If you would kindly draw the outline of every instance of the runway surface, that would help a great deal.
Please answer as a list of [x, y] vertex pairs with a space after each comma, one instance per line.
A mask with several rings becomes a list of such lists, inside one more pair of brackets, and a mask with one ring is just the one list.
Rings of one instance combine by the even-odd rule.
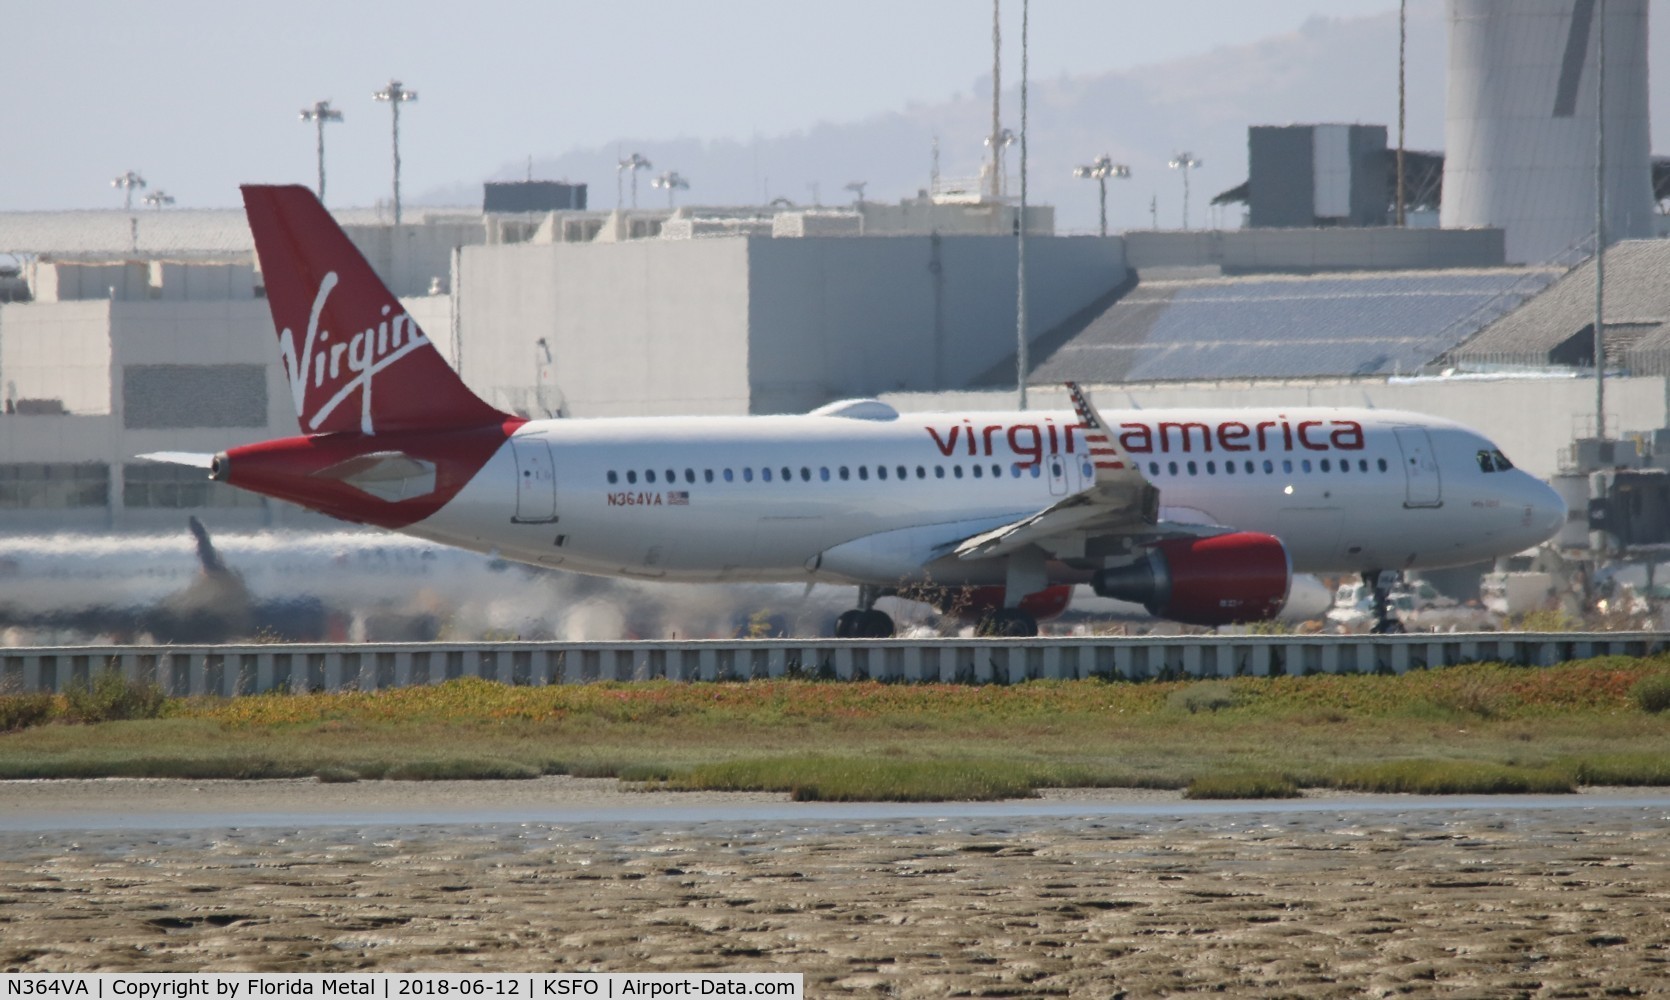
[[1670, 794], [1611, 789], [1570, 796], [1434, 798], [1345, 795], [1287, 801], [1189, 803], [1168, 792], [1068, 792], [1016, 803], [802, 806], [776, 796], [625, 792], [607, 781], [555, 778], [516, 783], [0, 782], [0, 968], [18, 971], [500, 971], [802, 971], [809, 996], [1156, 996], [1195, 992], [1288, 997], [1650, 995], [1665, 988], [1670, 924]]

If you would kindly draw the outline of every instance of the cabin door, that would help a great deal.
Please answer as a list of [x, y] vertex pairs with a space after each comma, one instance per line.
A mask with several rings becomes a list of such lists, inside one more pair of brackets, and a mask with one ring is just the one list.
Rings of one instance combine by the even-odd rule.
[[1404, 472], [1406, 479], [1406, 507], [1441, 507], [1441, 478], [1429, 435], [1423, 427], [1399, 427], [1394, 430], [1402, 455]]
[[516, 523], [548, 523], [557, 521], [554, 464], [548, 443], [542, 438], [512, 436], [510, 440], [515, 458], [517, 479], [516, 510], [513, 519]]

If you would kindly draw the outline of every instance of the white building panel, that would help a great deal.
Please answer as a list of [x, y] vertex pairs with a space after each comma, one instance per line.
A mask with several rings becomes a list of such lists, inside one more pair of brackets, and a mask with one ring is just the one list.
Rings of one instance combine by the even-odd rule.
[[1346, 218], [1350, 216], [1351, 170], [1349, 125], [1324, 125], [1313, 126], [1314, 215], [1318, 218]]

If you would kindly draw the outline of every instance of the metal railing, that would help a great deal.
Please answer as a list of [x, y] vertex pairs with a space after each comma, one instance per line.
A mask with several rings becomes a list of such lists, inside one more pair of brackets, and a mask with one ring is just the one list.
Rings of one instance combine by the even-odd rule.
[[695, 682], [797, 677], [913, 683], [1013, 683], [1038, 679], [1101, 678], [1131, 680], [1343, 673], [1390, 673], [1490, 661], [1537, 667], [1603, 655], [1645, 656], [1670, 650], [1670, 633], [1497, 633], [1334, 636], [1243, 635], [1010, 639], [783, 640], [279, 645], [23, 647], [0, 650], [0, 692], [63, 691], [113, 667], [132, 681], [158, 683], [168, 694], [236, 696], [280, 690], [301, 691], [377, 690], [473, 677], [520, 686], [660, 679]]

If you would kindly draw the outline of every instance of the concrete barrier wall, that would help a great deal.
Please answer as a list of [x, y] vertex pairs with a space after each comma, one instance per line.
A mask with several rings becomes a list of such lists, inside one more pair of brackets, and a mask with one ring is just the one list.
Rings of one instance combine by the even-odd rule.
[[1026, 680], [1100, 677], [1128, 680], [1349, 673], [1395, 673], [1474, 662], [1497, 661], [1532, 667], [1603, 655], [1644, 656], [1670, 649], [1670, 633], [1478, 633], [1387, 636], [1242, 636], [972, 640], [766, 640], [678, 642], [273, 645], [17, 648], [0, 651], [0, 692], [64, 691], [113, 666], [131, 680], [159, 683], [170, 695], [244, 695], [283, 689], [298, 691], [372, 690], [476, 677], [519, 686], [637, 680], [718, 681], [801, 676], [913, 683], [1016, 683]]

